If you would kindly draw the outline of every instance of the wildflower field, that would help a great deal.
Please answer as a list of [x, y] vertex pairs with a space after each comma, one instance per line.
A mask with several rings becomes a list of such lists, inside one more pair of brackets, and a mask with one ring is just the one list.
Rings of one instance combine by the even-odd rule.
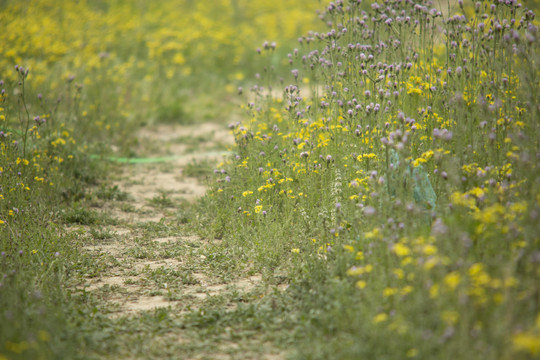
[[[535, 16], [538, 1], [341, 1], [227, 0], [194, 2], [185, 0], [149, 2], [131, 0], [99, 1], [0, 0], [0, 258], [0, 359], [115, 358], [262, 358], [268, 345], [286, 359], [532, 359], [540, 356], [540, 181], [539, 23]], [[172, 202], [164, 192], [152, 205], [176, 208], [175, 216], [130, 227], [134, 233], [169, 236], [188, 231], [208, 241], [198, 260], [175, 272], [186, 286], [197, 281], [193, 274], [199, 265], [226, 283], [240, 274], [261, 275], [259, 291], [208, 296], [202, 304], [177, 310], [184, 299], [167, 283], [151, 295], [168, 294], [169, 308], [112, 318], [101, 297], [72, 285], [83, 279], [102, 276], [115, 267], [83, 251], [88, 242], [113, 238], [102, 228], [122, 225], [122, 221], [99, 210], [128, 197], [110, 183], [123, 166], [109, 159], [138, 159], [144, 142], [135, 134], [145, 126], [201, 124], [210, 121], [228, 124], [236, 144], [219, 163], [190, 163], [190, 174], [201, 174], [209, 191], [194, 204]], [[254, 353], [249, 356], [208, 344], [241, 344], [249, 340]], [[149, 350], [139, 345], [158, 337], [161, 342]], [[133, 258], [146, 256], [142, 245]]]

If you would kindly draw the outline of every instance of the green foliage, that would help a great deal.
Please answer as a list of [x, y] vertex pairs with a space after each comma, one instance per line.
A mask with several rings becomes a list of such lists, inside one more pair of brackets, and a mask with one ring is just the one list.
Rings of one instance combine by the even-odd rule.
[[[313, 1], [229, 1], [199, 2], [175, 0], [157, 2], [125, 1], [0, 1], [0, 55], [0, 359], [83, 358], [90, 356], [205, 356], [223, 352], [218, 342], [247, 343], [255, 355], [245, 355], [246, 346], [226, 350], [231, 357], [259, 355], [265, 343], [300, 359], [506, 358], [529, 359], [540, 354], [539, 255], [540, 171], [538, 166], [539, 112], [538, 22], [526, 6], [538, 7], [536, 1], [519, 6], [514, 2], [450, 2], [437, 11], [432, 3], [333, 1], [319, 16], [331, 29], [307, 34], [294, 41], [318, 20], [308, 10], [319, 5]], [[105, 181], [116, 168], [96, 159], [119, 155], [138, 156], [140, 142], [134, 136], [139, 126], [152, 123], [187, 124], [226, 118], [238, 101], [233, 98], [254, 74], [259, 83], [247, 92], [244, 122], [232, 125], [236, 140], [235, 154], [214, 173], [212, 162], [194, 161], [183, 168], [185, 176], [214, 180], [196, 212], [188, 203], [177, 204], [164, 192], [149, 202], [176, 221], [142, 222], [131, 227], [139, 236], [124, 252], [133, 259], [188, 257], [188, 263], [177, 269], [143, 267], [143, 278], [128, 280], [155, 285], [150, 294], [180, 301], [186, 296], [173, 287], [203, 285], [194, 270], [195, 256], [199, 266], [225, 282], [237, 278], [239, 273], [263, 274], [265, 287], [248, 292], [230, 291], [195, 302], [198, 308], [154, 310], [133, 317], [109, 318], [102, 298], [123, 291], [119, 285], [104, 285], [96, 294], [73, 286], [79, 278], [100, 277], [120, 262], [112, 255], [89, 256], [80, 251], [84, 241], [109, 242], [118, 236], [104, 227], [118, 222], [88, 206], [90, 202], [127, 201], [127, 193]], [[147, 239], [179, 235], [186, 223], [205, 237], [221, 239], [202, 250], [197, 245], [156, 247]], [[172, 331], [182, 331], [197, 342], [167, 338]], [[122, 211], [139, 212], [134, 205], [120, 204]], [[194, 149], [204, 138], [185, 140]], [[280, 86], [284, 97], [274, 96]]]
[[306, 34], [302, 39], [303, 51], [290, 54], [290, 76], [281, 75], [284, 86], [282, 99], [263, 92], [262, 85], [272, 83], [272, 73], [253, 88], [258, 100], [246, 106], [246, 121], [234, 125], [238, 152], [217, 171], [213, 188], [202, 201], [197, 227], [201, 234], [223, 238], [229, 257], [253, 261], [256, 269], [270, 277], [286, 273], [291, 282], [289, 311], [297, 316], [298, 358], [323, 359], [387, 358], [527, 358], [538, 354], [539, 311], [536, 254], [540, 251], [538, 219], [540, 209], [538, 153], [538, 30], [533, 13], [523, 5], [485, 2], [449, 5], [440, 11], [425, 3], [387, 2], [363, 8], [352, 0], [329, 5], [321, 16], [331, 28], [327, 32]]

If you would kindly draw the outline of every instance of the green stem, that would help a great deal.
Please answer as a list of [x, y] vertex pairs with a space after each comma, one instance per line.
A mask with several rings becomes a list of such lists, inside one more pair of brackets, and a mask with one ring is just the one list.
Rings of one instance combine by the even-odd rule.
[[23, 158], [26, 159], [26, 150], [27, 138], [29, 127], [30, 121], [30, 117], [29, 113], [28, 108], [25, 101], [25, 85], [24, 87], [25, 82], [24, 79], [25, 75], [23, 73], [22, 78], [22, 91], [21, 98], [24, 109], [26, 113], [26, 123], [24, 132], [23, 137]]

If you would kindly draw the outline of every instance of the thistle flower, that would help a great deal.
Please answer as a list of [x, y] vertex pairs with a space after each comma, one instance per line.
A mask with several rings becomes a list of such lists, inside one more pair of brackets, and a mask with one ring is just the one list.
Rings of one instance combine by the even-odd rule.
[[370, 206], [365, 206], [363, 210], [364, 215], [369, 217], [374, 215], [376, 213], [376, 209]]

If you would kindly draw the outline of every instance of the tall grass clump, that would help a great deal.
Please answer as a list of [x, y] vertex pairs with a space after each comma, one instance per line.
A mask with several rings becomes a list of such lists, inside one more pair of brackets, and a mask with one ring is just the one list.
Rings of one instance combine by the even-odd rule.
[[515, 0], [464, 2], [400, 1], [367, 2], [336, 0], [319, 13], [329, 30], [307, 33], [287, 57], [291, 68], [280, 76], [282, 97], [269, 90], [277, 79], [266, 67], [259, 84], [252, 87], [244, 122], [231, 125], [236, 138], [236, 155], [219, 165], [214, 185], [203, 201], [200, 222], [211, 235], [224, 238], [225, 251], [248, 259], [269, 277], [287, 278], [291, 285], [284, 295], [284, 308], [297, 314], [292, 322], [297, 330], [294, 342], [299, 358], [321, 359], [486, 358], [531, 358], [540, 354], [540, 200], [539, 56], [540, 35], [534, 12]]
[[79, 260], [72, 243], [73, 237], [67, 234], [62, 226], [61, 210], [74, 204], [85, 196], [85, 187], [97, 184], [98, 168], [95, 163], [90, 161], [85, 146], [78, 144], [74, 121], [77, 114], [73, 109], [80, 96], [71, 79], [67, 80], [61, 98], [53, 92], [43, 94], [35, 92], [30, 80], [31, 70], [17, 64], [11, 70], [15, 75], [15, 81], [0, 80], [0, 310], [0, 358], [33, 358], [54, 358], [61, 354], [74, 358], [76, 337], [68, 320], [73, 309], [67, 301], [64, 285], [69, 273], [78, 270], [68, 267]]

